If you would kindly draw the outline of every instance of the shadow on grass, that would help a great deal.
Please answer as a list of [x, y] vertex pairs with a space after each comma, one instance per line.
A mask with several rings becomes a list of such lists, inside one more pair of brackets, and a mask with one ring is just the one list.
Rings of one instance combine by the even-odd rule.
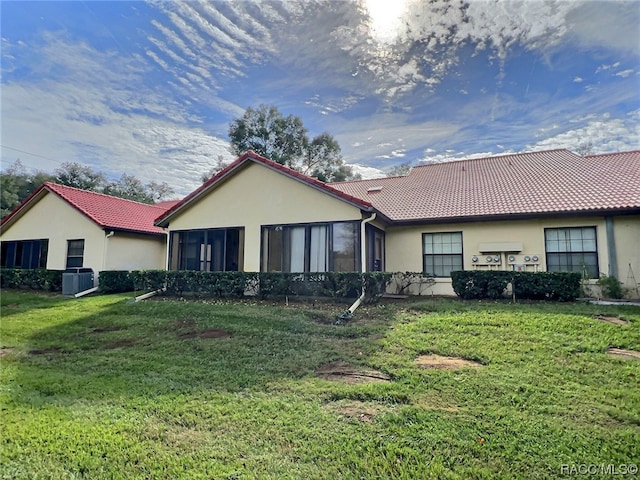
[[[374, 307], [362, 309], [354, 322], [344, 326], [331, 325], [327, 320], [341, 311], [342, 305], [315, 307], [300, 305], [287, 307], [247, 302], [220, 302], [212, 303], [158, 299], [134, 304], [121, 295], [97, 307], [93, 299], [84, 299], [86, 314], [70, 322], [60, 318], [48, 327], [38, 329], [12, 352], [6, 375], [11, 377], [17, 400], [40, 403], [125, 397], [150, 397], [168, 394], [188, 394], [200, 391], [231, 392], [246, 389], [264, 390], [273, 382], [304, 377], [330, 361], [341, 360], [354, 364], [364, 364], [371, 353], [378, 348], [376, 339], [383, 337], [391, 320], [386, 311]], [[57, 304], [51, 301], [52, 312]]]
[[29, 291], [9, 289], [2, 289], [2, 294], [0, 298], [0, 313], [2, 317], [8, 317], [13, 315], [22, 314], [34, 309], [48, 308], [65, 301], [67, 298], [58, 293], [45, 292], [39, 291]]

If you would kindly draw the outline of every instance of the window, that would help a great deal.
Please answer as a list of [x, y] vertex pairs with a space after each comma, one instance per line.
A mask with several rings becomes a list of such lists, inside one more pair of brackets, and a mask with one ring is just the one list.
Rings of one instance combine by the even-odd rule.
[[462, 232], [450, 232], [448, 233], [427, 233], [423, 234], [423, 270], [426, 275], [432, 275], [438, 277], [450, 277], [452, 271], [463, 270], [462, 241]]
[[43, 239], [39, 240], [31, 240], [2, 242], [1, 247], [1, 253], [0, 266], [7, 268], [20, 268], [29, 269], [46, 268], [48, 251], [48, 239]]
[[85, 241], [83, 240], [68, 240], [67, 257], [66, 268], [74, 268], [83, 266], [84, 246]]
[[545, 229], [545, 243], [547, 270], [551, 272], [564, 272], [569, 271], [578, 272], [590, 278], [599, 278], [599, 272], [596, 239], [596, 227], [574, 227], [570, 228], [551, 228]]
[[318, 224], [271, 226], [263, 227], [262, 246], [262, 271], [299, 272], [352, 271], [359, 271], [359, 235], [358, 222], [337, 222]]
[[238, 271], [242, 266], [243, 228], [229, 228], [227, 229], [218, 229], [183, 231], [172, 232], [171, 239], [169, 264], [171, 270], [222, 271]]

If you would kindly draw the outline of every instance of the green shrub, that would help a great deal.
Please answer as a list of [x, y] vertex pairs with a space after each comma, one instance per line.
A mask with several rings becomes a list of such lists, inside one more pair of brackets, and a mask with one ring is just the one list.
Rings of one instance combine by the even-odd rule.
[[497, 299], [504, 296], [508, 284], [512, 283], [512, 289], [517, 299], [566, 301], [575, 300], [580, 294], [580, 285], [581, 277], [579, 273], [573, 272], [538, 272], [486, 271], [457, 271], [452, 273], [452, 284], [454, 291], [461, 299]]
[[134, 283], [129, 271], [102, 271], [99, 275], [98, 283], [100, 292], [105, 293], [116, 293], [134, 291]]
[[62, 291], [62, 270], [30, 269], [6, 269], [4, 268], [0, 270], [0, 287], [4, 288], [27, 289], [50, 291]]
[[100, 290], [105, 293], [112, 293], [126, 291], [149, 291], [162, 290], [162, 295], [179, 297], [187, 295], [203, 298], [240, 298], [247, 294], [255, 293], [261, 298], [291, 296], [311, 296], [341, 298], [357, 298], [365, 287], [365, 301], [374, 301], [384, 293], [393, 274], [382, 272], [361, 273], [357, 272], [290, 273], [274, 272], [214, 272], [149, 270], [126, 272], [122, 271], [100, 272]]
[[618, 299], [622, 299], [624, 296], [624, 291], [621, 283], [616, 277], [603, 275], [597, 282], [597, 283], [601, 288], [603, 296], [607, 298]]

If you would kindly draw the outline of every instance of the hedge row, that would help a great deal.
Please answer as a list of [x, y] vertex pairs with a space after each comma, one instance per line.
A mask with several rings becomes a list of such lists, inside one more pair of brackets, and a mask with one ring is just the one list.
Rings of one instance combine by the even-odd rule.
[[452, 284], [455, 294], [464, 299], [498, 299], [504, 297], [508, 284], [512, 284], [512, 290], [517, 299], [568, 301], [574, 300], [580, 296], [582, 276], [575, 272], [537, 272], [481, 271], [454, 271], [452, 275]]
[[62, 291], [62, 270], [30, 269], [10, 269], [2, 268], [0, 271], [0, 288], [29, 289], [51, 291]]
[[369, 272], [365, 273], [353, 272], [293, 273], [267, 272], [215, 272], [149, 270], [147, 271], [100, 271], [99, 282], [100, 292], [111, 293], [138, 290], [163, 290], [162, 295], [182, 297], [185, 293], [196, 297], [219, 298], [240, 298], [247, 294], [254, 294], [263, 298], [281, 296], [319, 296], [339, 298], [354, 298], [360, 295], [364, 281], [366, 300], [371, 301], [384, 294], [393, 274], [382, 272]]

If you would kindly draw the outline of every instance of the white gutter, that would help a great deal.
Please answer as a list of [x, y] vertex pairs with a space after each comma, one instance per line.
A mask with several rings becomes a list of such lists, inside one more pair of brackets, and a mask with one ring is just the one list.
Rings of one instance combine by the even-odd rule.
[[[366, 274], [366, 262], [367, 258], [366, 245], [366, 224], [376, 219], [376, 214], [374, 211], [371, 216], [367, 218], [362, 220], [361, 225], [361, 233], [360, 237], [361, 247], [361, 272]], [[349, 308], [343, 315], [347, 314], [352, 316], [355, 311], [361, 304], [365, 297], [365, 292], [364, 279], [363, 281], [362, 292], [360, 296]]]

